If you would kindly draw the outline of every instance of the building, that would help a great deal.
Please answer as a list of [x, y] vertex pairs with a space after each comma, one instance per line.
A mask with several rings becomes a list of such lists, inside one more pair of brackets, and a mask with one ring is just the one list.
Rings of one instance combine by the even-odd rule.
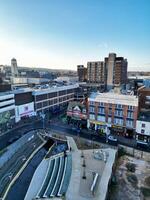
[[77, 73], [79, 80], [79, 82], [83, 82], [87, 81], [87, 68], [84, 67], [84, 65], [78, 65], [77, 68]]
[[115, 86], [119, 86], [127, 83], [127, 66], [128, 64], [127, 59], [122, 58], [124, 57], [116, 57], [118, 56], [114, 53], [110, 53], [108, 57], [105, 58], [105, 64], [107, 71], [107, 88], [108, 90], [113, 88]]
[[78, 84], [74, 84], [76, 85], [63, 86], [57, 87], [58, 86], [51, 87], [44, 89], [39, 89], [35, 90], [32, 92], [34, 100], [35, 110], [35, 112], [40, 113], [48, 111], [50, 111], [54, 112], [62, 109], [67, 106], [69, 102], [74, 100], [74, 93], [76, 88], [78, 88]]
[[106, 71], [104, 62], [98, 61], [96, 62], [88, 62], [87, 65], [87, 79], [88, 83], [97, 84], [103, 86], [101, 87], [105, 87], [106, 81]]
[[78, 127], [81, 126], [83, 126], [87, 124], [87, 112], [86, 105], [82, 103], [74, 101], [71, 102], [70, 101], [67, 109], [67, 114], [68, 124], [71, 121], [78, 125]]
[[150, 110], [150, 88], [148, 87], [143, 86], [139, 88], [137, 92], [138, 92], [139, 104], [139, 111]]
[[136, 123], [136, 137], [137, 145], [140, 146], [149, 146], [150, 144], [150, 110], [148, 111], [140, 112]]
[[35, 116], [36, 114], [34, 106], [34, 99], [32, 94], [33, 90], [29, 88], [22, 88], [20, 89], [11, 91], [14, 93], [15, 97], [15, 121], [18, 122], [23, 119], [25, 119], [29, 117]]
[[1, 131], [6, 128], [15, 123], [15, 103], [14, 94], [12, 94], [8, 92], [3, 92], [5, 93], [0, 93], [0, 131]]
[[96, 130], [100, 129], [104, 132], [108, 134], [111, 132], [109, 131], [115, 131], [115, 132], [124, 134], [124, 132], [126, 136], [132, 136], [134, 131], [136, 127], [136, 121], [138, 113], [138, 99], [136, 96], [126, 95], [111, 93], [93, 93], [88, 99], [88, 121], [87, 119], [88, 128], [92, 128]]
[[11, 61], [11, 71], [12, 77], [17, 77], [18, 76], [18, 72], [17, 61], [15, 58], [12, 58]]
[[55, 81], [59, 83], [59, 82], [62, 83], [69, 84], [69, 86], [72, 82], [74, 84], [78, 82], [78, 77], [76, 76], [60, 76], [55, 79], [53, 80]]
[[150, 88], [150, 77], [145, 79], [144, 78], [143, 83], [146, 88]]

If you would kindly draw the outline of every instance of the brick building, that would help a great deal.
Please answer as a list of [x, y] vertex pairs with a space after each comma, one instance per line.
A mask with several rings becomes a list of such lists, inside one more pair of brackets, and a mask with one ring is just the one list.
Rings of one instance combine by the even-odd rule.
[[88, 123], [88, 128], [90, 127], [96, 130], [101, 129], [106, 133], [109, 134], [111, 130], [115, 131], [119, 133], [120, 132], [125, 133], [128, 137], [128, 135], [132, 135], [136, 127], [136, 121], [138, 113], [138, 99], [136, 96], [124, 95], [112, 93], [93, 93], [88, 99], [88, 120], [87, 125]]
[[97, 83], [102, 86], [105, 87], [106, 81], [106, 70], [104, 62], [100, 61], [95, 62], [97, 61], [93, 62], [88, 62], [87, 65], [87, 77], [88, 83]]
[[139, 88], [137, 92], [138, 93], [139, 101], [139, 110], [142, 111], [146, 110], [150, 110], [150, 88], [148, 87], [143, 86]]
[[78, 65], [77, 68], [77, 72], [79, 80], [79, 82], [82, 82], [87, 81], [87, 68], [84, 67], [84, 65]]

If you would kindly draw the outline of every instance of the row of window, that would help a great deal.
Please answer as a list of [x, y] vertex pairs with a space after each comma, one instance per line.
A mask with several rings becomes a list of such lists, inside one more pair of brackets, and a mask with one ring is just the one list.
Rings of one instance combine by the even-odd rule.
[[[115, 107], [117, 109], [123, 109], [123, 105], [121, 104], [116, 104]], [[99, 102], [98, 106], [99, 105], [101, 107], [105, 107], [105, 103], [103, 102]], [[134, 106], [128, 106], [128, 110], [133, 111], [134, 110]], [[90, 103], [88, 103], [92, 106], [95, 106], [95, 102], [94, 101], [90, 101]], [[109, 104], [109, 108], [112, 108], [112, 104]]]
[[50, 100], [45, 101], [37, 103], [36, 104], [36, 109], [38, 109], [44, 107], [51, 106], [55, 104], [62, 103], [60, 102], [68, 101], [73, 98], [73, 95], [68, 95], [68, 96], [57, 98]]
[[36, 95], [35, 98], [36, 96], [36, 101], [41, 101], [47, 99], [61, 96], [69, 94], [74, 93], [74, 90], [72, 89], [68, 89], [70, 90], [64, 90], [62, 91], [49, 93], [40, 95]]
[[[121, 110], [115, 110], [115, 114], [114, 112], [115, 116], [122, 117], [123, 117], [123, 111]], [[133, 119], [134, 116], [132, 111], [128, 111], [127, 114], [127, 118]], [[105, 114], [105, 109], [101, 107], [99, 108], [98, 109], [98, 113], [101, 114]], [[91, 106], [89, 111], [91, 112], [89, 113], [95, 113], [95, 108]], [[112, 109], [109, 109], [109, 113], [107, 114], [112, 115]]]
[[[48, 94], [44, 94], [44, 97], [43, 95], [36, 96], [35, 102], [36, 101], [37, 102], [47, 100], [49, 100], [53, 98], [60, 98], [62, 97], [60, 96], [55, 95], [57, 96], [53, 95], [53, 94], [55, 93], [49, 93], [52, 94], [50, 97]], [[68, 96], [72, 95], [70, 96], [74, 97], [74, 94], [69, 94], [64, 96], [61, 98], [66, 97], [70, 97]], [[42, 99], [41, 97], [42, 96]]]
[[[124, 120], [119, 118], [114, 118], [114, 124], [118, 125], [123, 126]], [[105, 116], [98, 115], [97, 117], [97, 121], [104, 122], [106, 122], [106, 120]], [[126, 120], [126, 126], [131, 127], [135, 126], [134, 125], [134, 121], [132, 120]], [[96, 120], [95, 115], [94, 114], [90, 114], [89, 117], [90, 120]], [[112, 118], [110, 117], [108, 117], [108, 123], [112, 123]]]

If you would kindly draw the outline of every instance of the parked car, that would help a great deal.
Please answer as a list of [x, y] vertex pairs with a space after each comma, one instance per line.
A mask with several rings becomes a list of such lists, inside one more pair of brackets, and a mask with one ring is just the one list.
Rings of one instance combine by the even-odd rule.
[[118, 140], [117, 137], [116, 137], [113, 135], [109, 135], [108, 138], [108, 143], [113, 145], [117, 145], [118, 144]]

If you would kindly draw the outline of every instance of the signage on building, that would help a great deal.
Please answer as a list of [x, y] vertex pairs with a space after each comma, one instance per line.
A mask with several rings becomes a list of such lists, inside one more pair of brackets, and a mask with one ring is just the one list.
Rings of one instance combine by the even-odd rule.
[[106, 123], [104, 122], [99, 122], [94, 120], [90, 120], [90, 123], [93, 123], [99, 125], [106, 125]]
[[31, 103], [25, 104], [18, 106], [17, 105], [15, 109], [16, 111], [16, 122], [20, 120], [22, 116], [23, 117], [28, 117], [36, 115], [35, 114], [34, 108], [34, 104], [32, 101]]
[[72, 110], [68, 110], [67, 113], [67, 115], [73, 118], [78, 120], [83, 119], [87, 119], [87, 115], [83, 113], [79, 106], [74, 106], [76, 107], [72, 108]]

